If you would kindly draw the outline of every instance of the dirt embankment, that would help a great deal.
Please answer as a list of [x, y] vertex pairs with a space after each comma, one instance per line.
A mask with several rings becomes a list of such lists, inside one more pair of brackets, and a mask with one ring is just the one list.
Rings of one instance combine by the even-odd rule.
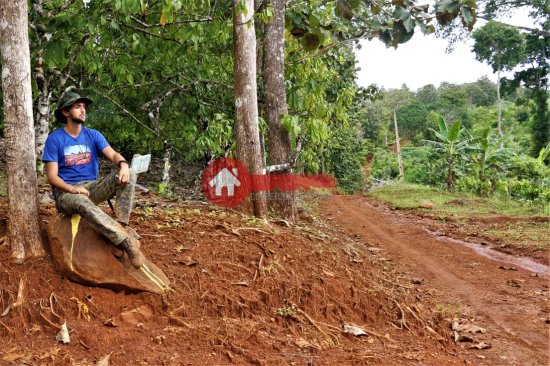
[[[357, 364], [406, 365], [431, 364], [435, 365], [474, 364], [487, 354], [487, 350], [463, 351], [467, 346], [451, 341], [448, 318], [451, 314], [444, 309], [438, 309], [430, 294], [432, 277], [427, 273], [422, 281], [411, 278], [375, 243], [333, 228], [311, 217], [299, 227], [289, 227], [283, 222], [266, 225], [235, 212], [212, 209], [205, 206], [169, 202], [159, 203], [158, 197], [142, 196], [131, 223], [143, 237], [142, 246], [144, 253], [164, 271], [173, 283], [173, 291], [163, 297], [146, 293], [127, 294], [75, 284], [60, 277], [52, 267], [49, 258], [31, 261], [21, 266], [10, 265], [7, 245], [0, 247], [0, 311], [11, 308], [0, 320], [0, 364], [27, 365], [88, 365], [109, 354], [113, 365], [211, 365], [244, 364], [267, 365], [353, 365]], [[58, 328], [66, 320], [72, 343], [63, 345], [55, 341]], [[369, 335], [359, 337], [343, 332], [344, 324], [360, 326]], [[0, 231], [5, 234], [6, 202], [0, 203]], [[50, 205], [42, 208], [42, 217], [45, 222], [54, 214], [54, 208]], [[539, 359], [536, 353], [522, 355]], [[18, 300], [20, 283], [23, 289]]]

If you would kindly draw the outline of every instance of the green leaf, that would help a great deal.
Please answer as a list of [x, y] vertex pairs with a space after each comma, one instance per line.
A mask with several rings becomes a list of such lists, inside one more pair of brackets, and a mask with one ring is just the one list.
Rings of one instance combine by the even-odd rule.
[[381, 31], [379, 34], [379, 39], [386, 44], [386, 45], [388, 48], [391, 44], [392, 36], [390, 31], [386, 29], [386, 30]]
[[63, 67], [65, 62], [64, 47], [62, 41], [58, 40], [47, 44], [46, 49], [44, 56], [45, 63], [50, 67]]
[[353, 17], [353, 10], [345, 0], [338, 0], [335, 10], [336, 17], [337, 16], [343, 18], [347, 20], [351, 20]]
[[320, 44], [320, 39], [318, 35], [311, 33], [307, 33], [302, 37], [300, 41], [302, 45], [303, 48], [308, 51], [312, 51], [318, 48]]
[[451, 127], [449, 131], [448, 136], [449, 141], [454, 142], [458, 141], [459, 138], [462, 125], [462, 122], [460, 121], [456, 121]]
[[462, 20], [464, 25], [471, 31], [476, 21], [476, 19], [475, 10], [471, 9], [471, 8], [466, 6], [462, 6], [460, 11]]
[[358, 0], [347, 0], [348, 5], [351, 9], [355, 9], [359, 8], [360, 4], [360, 1]]
[[393, 46], [397, 46], [397, 44], [401, 44], [406, 42], [411, 39], [414, 34], [414, 31], [408, 31], [404, 25], [399, 21], [394, 24], [393, 31], [393, 40], [392, 44]]
[[319, 19], [316, 15], [312, 14], [309, 17], [309, 26], [315, 28], [319, 27], [320, 25], [320, 23]]
[[460, 8], [460, 2], [457, 0], [439, 0], [435, 5], [436, 13], [436, 17], [438, 21], [441, 25], [445, 25], [451, 22], [456, 18], [459, 12]]
[[441, 115], [437, 115], [436, 118], [438, 125], [439, 129], [441, 133], [442, 134], [446, 136], [448, 135], [448, 130], [447, 125]]

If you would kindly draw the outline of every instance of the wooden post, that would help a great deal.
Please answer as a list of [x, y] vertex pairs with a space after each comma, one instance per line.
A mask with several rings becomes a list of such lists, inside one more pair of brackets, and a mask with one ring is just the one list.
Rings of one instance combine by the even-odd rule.
[[404, 170], [401, 152], [400, 141], [397, 122], [396, 111], [394, 107], [394, 124], [396, 140], [396, 148], [399, 167], [399, 180], [402, 181], [404, 180]]

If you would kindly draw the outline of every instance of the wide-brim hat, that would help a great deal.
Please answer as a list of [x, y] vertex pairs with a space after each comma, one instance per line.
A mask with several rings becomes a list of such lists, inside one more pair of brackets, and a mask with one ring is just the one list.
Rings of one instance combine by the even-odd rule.
[[66, 123], [66, 118], [61, 111], [70, 107], [78, 102], [83, 102], [87, 107], [94, 102], [91, 99], [84, 97], [75, 92], [67, 92], [62, 96], [54, 113], [57, 121], [61, 123]]

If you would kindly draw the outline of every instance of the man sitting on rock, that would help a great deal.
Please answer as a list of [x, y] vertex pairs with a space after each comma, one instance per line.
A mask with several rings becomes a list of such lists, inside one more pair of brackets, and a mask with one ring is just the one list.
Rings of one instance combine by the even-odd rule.
[[[127, 226], [135, 187], [129, 184], [131, 172], [129, 164], [122, 155], [115, 151], [100, 132], [83, 126], [86, 119], [86, 109], [93, 101], [74, 92], [67, 92], [61, 99], [55, 112], [57, 121], [64, 124], [63, 128], [57, 129], [48, 136], [42, 159], [46, 164], [47, 181], [52, 184], [57, 210], [68, 215], [78, 214], [88, 221], [92, 227], [126, 252], [131, 263], [136, 268], [141, 268], [145, 259], [139, 248], [139, 241], [135, 232]], [[99, 169], [98, 159], [100, 152], [118, 168], [105, 177], [98, 179]], [[112, 197], [116, 192], [117, 198], [115, 205], [116, 221], [95, 205]], [[117, 256], [123, 255], [122, 251], [118, 250]]]

